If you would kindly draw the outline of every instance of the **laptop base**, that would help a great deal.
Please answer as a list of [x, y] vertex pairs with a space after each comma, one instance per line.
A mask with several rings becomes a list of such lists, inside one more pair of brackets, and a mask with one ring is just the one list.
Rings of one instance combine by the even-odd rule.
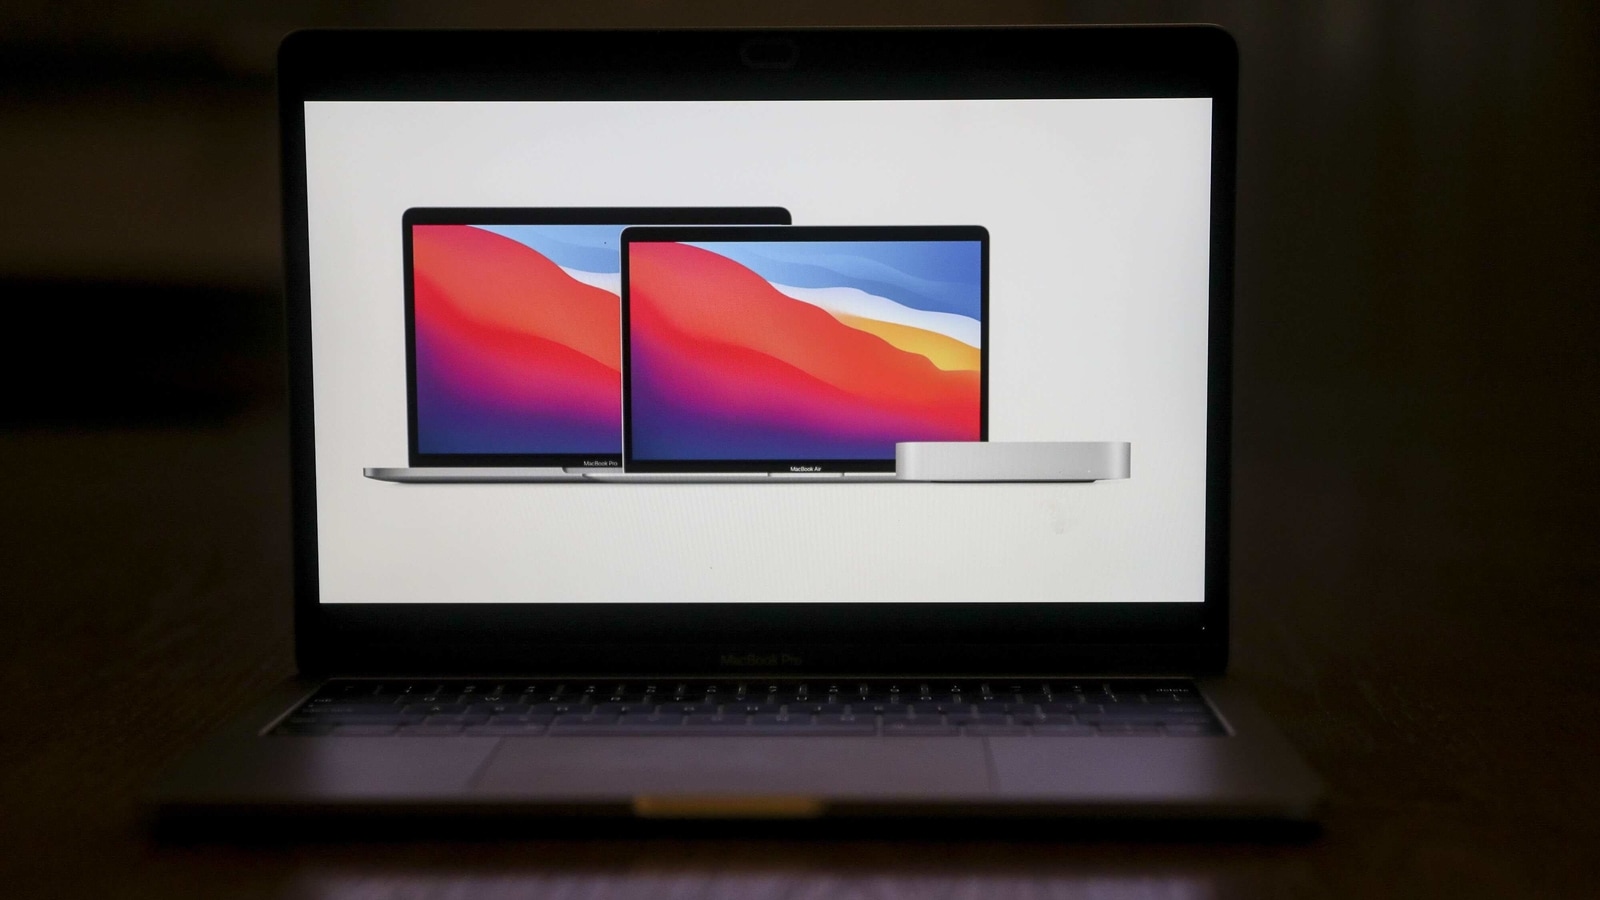
[[580, 469], [566, 469], [558, 467], [368, 467], [363, 469], [363, 475], [369, 479], [398, 483], [528, 483], [551, 482], [581, 482], [585, 480], [585, 471]]
[[248, 811], [312, 815], [394, 812], [532, 819], [569, 816], [649, 819], [754, 820], [965, 815], [1095, 821], [1249, 820], [1310, 821], [1320, 810], [1322, 785], [1254, 706], [1219, 679], [1198, 684], [1231, 733], [1226, 737], [767, 736], [363, 737], [266, 735], [268, 729], [317, 688], [315, 682], [293, 682], [172, 769], [144, 798], [154, 817], [236, 817]]
[[800, 473], [778, 472], [769, 473], [755, 472], [733, 473], [640, 473], [595, 471], [585, 474], [589, 480], [616, 483], [677, 483], [704, 484], [797, 482], [802, 483], [825, 483], [892, 482], [897, 480], [893, 472], [857, 473]]

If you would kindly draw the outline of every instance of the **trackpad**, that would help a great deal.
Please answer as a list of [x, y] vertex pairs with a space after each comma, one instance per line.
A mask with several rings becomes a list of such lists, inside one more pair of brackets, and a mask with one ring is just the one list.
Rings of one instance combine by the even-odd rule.
[[945, 738], [842, 738], [818, 737], [606, 737], [505, 738], [474, 784], [474, 794], [526, 798], [627, 798], [644, 795], [799, 795], [825, 797], [983, 797], [991, 788], [983, 741]]

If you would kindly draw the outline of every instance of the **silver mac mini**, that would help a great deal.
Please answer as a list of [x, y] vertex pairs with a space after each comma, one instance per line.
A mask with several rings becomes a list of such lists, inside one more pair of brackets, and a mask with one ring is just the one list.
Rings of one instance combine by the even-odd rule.
[[1131, 442], [1104, 441], [1100, 442], [903, 442], [896, 445], [896, 480], [919, 482], [1087, 482], [1130, 478]]

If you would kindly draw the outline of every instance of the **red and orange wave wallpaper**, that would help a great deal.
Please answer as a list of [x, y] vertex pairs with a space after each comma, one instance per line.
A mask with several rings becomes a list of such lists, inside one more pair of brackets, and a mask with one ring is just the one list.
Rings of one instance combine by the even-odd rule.
[[618, 294], [580, 279], [597, 279], [561, 266], [526, 243], [471, 225], [415, 225], [411, 231], [418, 451], [423, 453], [584, 454], [619, 454], [621, 445], [620, 301]]
[[634, 242], [629, 257], [629, 366], [632, 457], [647, 460], [718, 460], [893, 459], [896, 441], [975, 441], [982, 437], [979, 247], [976, 242], [931, 242], [925, 247], [852, 245], [841, 241], [809, 248], [800, 243], [704, 245]]

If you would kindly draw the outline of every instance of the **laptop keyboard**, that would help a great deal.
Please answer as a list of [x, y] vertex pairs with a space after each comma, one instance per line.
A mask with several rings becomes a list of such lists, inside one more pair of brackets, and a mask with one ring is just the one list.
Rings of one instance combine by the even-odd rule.
[[667, 735], [1034, 736], [1067, 737], [1120, 736], [1222, 736], [1227, 732], [1191, 681], [1170, 679], [922, 681], [889, 679], [787, 682], [689, 680], [625, 681], [504, 681], [500, 680], [400, 681], [332, 680], [272, 729], [272, 734], [361, 736], [420, 735], [566, 736]]

